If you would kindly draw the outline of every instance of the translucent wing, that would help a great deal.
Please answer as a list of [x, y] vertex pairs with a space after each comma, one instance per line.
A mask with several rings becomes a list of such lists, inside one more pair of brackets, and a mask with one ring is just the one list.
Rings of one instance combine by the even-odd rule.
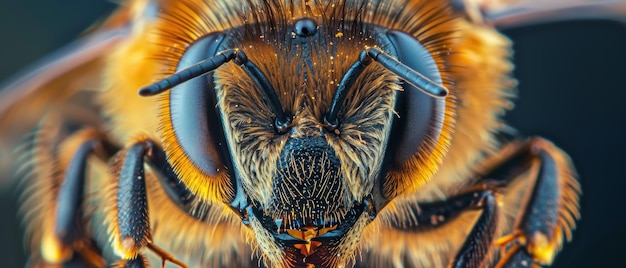
[[[144, 1], [133, 1], [132, 4], [125, 5], [99, 27], [86, 33], [82, 38], [69, 44], [25, 70], [0, 85], [0, 170], [7, 171], [13, 164], [13, 151], [20, 138], [29, 130], [48, 112], [57, 108], [64, 108], [72, 103], [79, 103], [83, 106], [91, 104], [86, 102], [84, 96], [90, 94], [88, 89], [96, 89], [101, 81], [101, 71], [104, 67], [106, 56], [135, 31], [140, 22], [150, 19], [152, 2]], [[0, 179], [0, 184], [8, 182], [10, 172], [5, 172], [5, 176]]]
[[536, 0], [450, 0], [454, 7], [463, 11], [474, 21], [481, 21], [485, 23], [493, 25], [498, 28], [507, 28], [535, 24], [567, 20], [594, 19], [607, 19], [626, 22], [626, 1], [622, 0], [554, 0], [550, 1]]

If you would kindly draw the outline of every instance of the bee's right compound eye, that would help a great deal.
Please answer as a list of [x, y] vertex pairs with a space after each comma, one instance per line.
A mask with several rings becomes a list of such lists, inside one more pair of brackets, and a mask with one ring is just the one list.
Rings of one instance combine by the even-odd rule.
[[[216, 106], [216, 95], [213, 74], [209, 72], [180, 84], [168, 92], [169, 96], [162, 109], [167, 112], [162, 113], [161, 118], [164, 136], [164, 145], [170, 161], [176, 172], [190, 189], [193, 192], [207, 199], [216, 199], [227, 202], [234, 197], [234, 184], [229, 178], [235, 177], [226, 173], [231, 162], [224, 140], [224, 134], [219, 112]], [[201, 61], [215, 56], [219, 50], [224, 37], [224, 33], [213, 33], [203, 37], [191, 44], [181, 57], [175, 72], [179, 72], [196, 64]]]

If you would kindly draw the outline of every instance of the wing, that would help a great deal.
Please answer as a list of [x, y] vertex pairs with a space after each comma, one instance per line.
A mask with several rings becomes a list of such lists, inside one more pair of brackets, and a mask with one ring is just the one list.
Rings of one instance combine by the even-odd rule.
[[[36, 125], [43, 115], [57, 108], [66, 108], [67, 104], [78, 103], [82, 106], [91, 105], [84, 97], [90, 94], [89, 89], [97, 89], [101, 81], [101, 71], [104, 67], [107, 55], [114, 50], [137, 29], [139, 22], [149, 19], [151, 15], [150, 8], [156, 1], [131, 1], [121, 7], [108, 19], [99, 26], [87, 32], [84, 36], [47, 57], [0, 85], [0, 170], [7, 171], [14, 166], [12, 152], [22, 136]], [[8, 182], [8, 173], [0, 178], [0, 184]]]
[[550, 1], [536, 0], [451, 0], [452, 5], [457, 9], [464, 12], [470, 19], [476, 22], [483, 22], [494, 26], [500, 29], [535, 24], [569, 20], [592, 19], [606, 19], [626, 22], [626, 1], [622, 0], [554, 0]]

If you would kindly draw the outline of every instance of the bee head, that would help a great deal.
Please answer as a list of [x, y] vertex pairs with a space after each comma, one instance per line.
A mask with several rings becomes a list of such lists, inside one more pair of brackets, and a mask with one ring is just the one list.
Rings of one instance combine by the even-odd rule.
[[[253, 231], [257, 244], [271, 263], [291, 262], [337, 266], [354, 252], [363, 229], [395, 196], [419, 186], [431, 177], [447, 141], [440, 138], [447, 99], [428, 93], [428, 88], [443, 88], [438, 66], [424, 46], [410, 35], [371, 24], [337, 29], [309, 18], [303, 18], [267, 31], [267, 25], [250, 25], [205, 35], [188, 46], [177, 64], [176, 74], [160, 82], [162, 90], [174, 86], [161, 100], [163, 112], [161, 118], [163, 143], [170, 162], [183, 183], [200, 198], [229, 204]], [[142, 89], [142, 95], [152, 89]]]

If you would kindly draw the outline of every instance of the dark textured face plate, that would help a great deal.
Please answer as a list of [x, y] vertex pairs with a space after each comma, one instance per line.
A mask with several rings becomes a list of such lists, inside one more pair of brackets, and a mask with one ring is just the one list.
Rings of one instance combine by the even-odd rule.
[[273, 183], [274, 198], [269, 209], [274, 219], [281, 219], [283, 227], [287, 229], [300, 229], [308, 226], [325, 227], [331, 226], [340, 221], [344, 216], [346, 209], [342, 202], [343, 198], [343, 180], [341, 176], [341, 164], [324, 138], [320, 137], [307, 137], [299, 139], [289, 139], [279, 159], [276, 176]]

